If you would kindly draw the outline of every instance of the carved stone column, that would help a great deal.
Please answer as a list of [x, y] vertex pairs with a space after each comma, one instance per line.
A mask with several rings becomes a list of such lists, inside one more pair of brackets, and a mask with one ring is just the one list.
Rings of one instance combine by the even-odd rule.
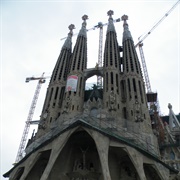
[[55, 141], [54, 142], [52, 146], [52, 151], [50, 157], [49, 162], [44, 171], [43, 175], [42, 175], [40, 180], [48, 180], [49, 175], [53, 167], [55, 162], [63, 148], [69, 137], [72, 132], [73, 131], [68, 131], [59, 136], [57, 140]]
[[110, 172], [109, 170], [108, 159], [109, 143], [109, 138], [106, 137], [99, 133], [95, 131], [91, 131], [93, 139], [94, 139], [96, 145], [100, 160], [102, 170], [103, 174], [103, 179], [106, 180], [111, 180]]

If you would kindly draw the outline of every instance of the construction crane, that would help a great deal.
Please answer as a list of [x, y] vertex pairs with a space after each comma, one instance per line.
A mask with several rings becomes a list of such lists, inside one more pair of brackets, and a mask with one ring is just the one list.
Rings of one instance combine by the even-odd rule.
[[19, 147], [15, 162], [15, 164], [19, 162], [22, 159], [24, 155], [24, 151], [26, 143], [27, 140], [30, 127], [34, 113], [38, 98], [42, 84], [45, 83], [45, 79], [50, 77], [44, 77], [44, 73], [40, 76], [42, 77], [27, 77], [25, 82], [27, 82], [27, 83], [32, 80], [38, 80], [38, 82], [33, 98], [30, 108], [28, 115], [27, 120], [25, 123], [24, 131], [23, 132]]
[[[143, 46], [143, 43], [142, 43], [152, 32], [167, 16], [171, 13], [178, 4], [180, 1], [180, 0], [178, 0], [166, 14], [151, 28], [149, 32], [142, 37], [140, 36], [138, 39], [139, 42], [135, 45], [135, 49], [138, 45], [139, 49], [140, 55], [143, 69], [145, 81], [147, 93], [151, 93], [152, 92], [151, 87], [151, 86], [148, 73], [146, 64], [145, 59], [145, 58], [142, 46]], [[158, 99], [157, 101], [157, 107], [160, 114], [160, 109]]]
[[[103, 49], [102, 51], [103, 41], [103, 25], [100, 21], [97, 26], [100, 30], [99, 33], [99, 42], [98, 57], [98, 65], [97, 63], [98, 67], [102, 67], [102, 55]], [[97, 87], [102, 88], [102, 77], [101, 76], [97, 76]]]

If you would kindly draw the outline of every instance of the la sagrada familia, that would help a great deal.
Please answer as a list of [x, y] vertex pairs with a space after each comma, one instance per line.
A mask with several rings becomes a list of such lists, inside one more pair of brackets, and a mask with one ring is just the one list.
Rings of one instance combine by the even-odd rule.
[[[157, 134], [153, 130], [152, 123], [149, 112], [143, 77], [140, 65], [131, 34], [127, 23], [128, 15], [123, 15], [121, 19], [123, 22], [123, 33], [122, 46], [119, 46], [116, 32], [113, 20], [113, 10], [107, 11], [109, 16], [105, 42], [103, 61], [103, 66], [87, 69], [87, 37], [86, 22], [89, 16], [85, 15], [82, 18], [83, 22], [74, 47], [72, 50], [72, 40], [74, 25], [70, 24], [68, 36], [62, 48], [56, 64], [54, 68], [48, 88], [37, 132], [30, 140], [26, 148], [26, 155], [12, 169], [3, 175], [11, 180], [162, 180], [177, 179], [178, 170], [163, 161], [158, 142]], [[103, 86], [99, 87], [95, 85], [92, 90], [86, 90], [85, 87], [86, 80], [95, 75], [103, 77]]]

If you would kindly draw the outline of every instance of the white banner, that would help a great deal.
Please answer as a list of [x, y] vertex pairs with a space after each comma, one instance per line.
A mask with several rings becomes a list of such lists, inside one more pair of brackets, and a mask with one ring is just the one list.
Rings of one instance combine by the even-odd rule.
[[66, 87], [66, 93], [68, 91], [72, 91], [76, 92], [78, 79], [78, 76], [74, 75], [72, 75], [68, 77]]

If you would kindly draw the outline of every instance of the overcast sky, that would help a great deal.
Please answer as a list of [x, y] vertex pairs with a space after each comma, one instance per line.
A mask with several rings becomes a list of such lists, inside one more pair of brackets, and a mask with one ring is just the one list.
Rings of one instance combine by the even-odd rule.
[[[87, 29], [91, 28], [101, 22], [105, 23], [108, 21], [107, 10], [114, 10], [113, 18], [116, 19], [125, 14], [129, 16], [128, 24], [135, 43], [138, 43], [138, 37], [147, 33], [165, 14], [178, 0], [155, 0], [147, 1], [149, 0], [103, 1], [81, 1], [39, 0], [15, 1], [1, 0], [1, 15], [0, 20], [1, 26], [0, 47], [1, 60], [0, 64], [1, 80], [1, 105], [0, 109], [1, 113], [1, 155], [0, 174], [2, 175], [10, 169], [15, 160], [24, 127], [36, 87], [38, 81], [25, 82], [25, 77], [40, 76], [44, 71], [46, 76], [50, 76], [60, 52], [63, 43], [60, 39], [67, 36], [68, 31], [68, 26], [73, 23], [76, 27], [73, 33], [78, 33], [81, 27], [82, 21], [81, 17], [86, 13], [89, 17], [87, 24]], [[164, 115], [168, 114], [167, 104], [170, 102], [176, 115], [180, 112], [180, 5], [178, 4], [165, 20], [145, 39], [143, 48], [149, 75], [152, 90], [158, 92], [161, 111]], [[88, 31], [88, 67], [95, 67], [98, 57], [98, 44], [99, 30]], [[45, 96], [46, 90], [49, 83], [49, 78], [42, 87], [34, 115], [33, 120], [38, 120], [40, 115]], [[119, 45], [122, 45], [123, 22], [119, 22], [115, 24]], [[31, 126], [30, 136], [32, 131], [37, 126]], [[77, 37], [73, 37], [73, 47], [74, 45]], [[104, 27], [104, 35], [105, 35], [107, 27]]]

